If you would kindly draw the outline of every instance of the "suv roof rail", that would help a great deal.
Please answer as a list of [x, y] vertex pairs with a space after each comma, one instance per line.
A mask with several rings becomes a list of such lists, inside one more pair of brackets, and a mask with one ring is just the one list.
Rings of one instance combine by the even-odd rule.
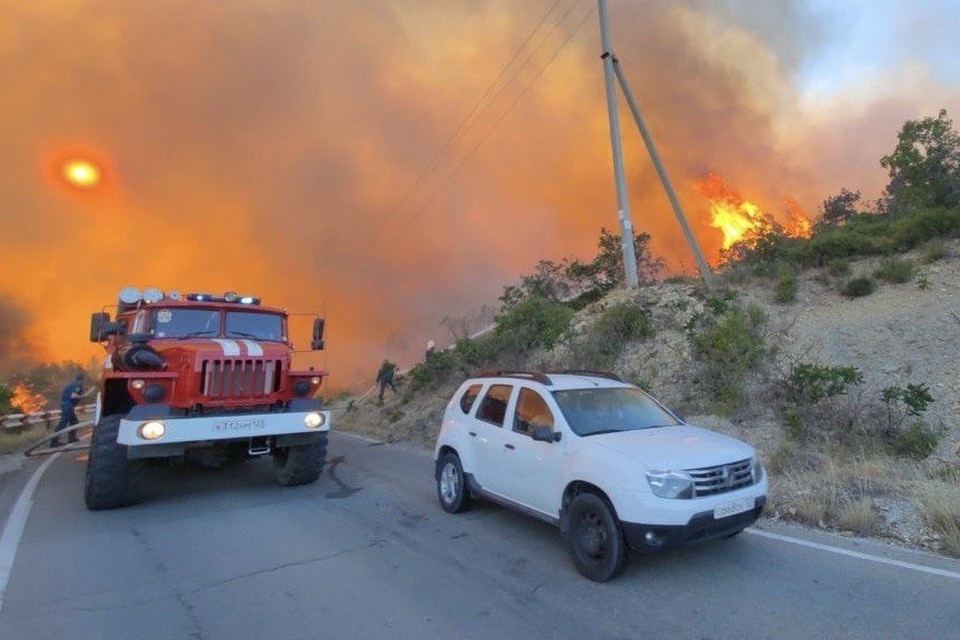
[[606, 371], [585, 370], [575, 369], [567, 369], [569, 370], [553, 371], [547, 373], [574, 375], [580, 375], [585, 376], [600, 377], [620, 382], [625, 382], [620, 376], [612, 372]]
[[492, 369], [478, 371], [475, 377], [510, 377], [526, 379], [530, 379], [548, 386], [552, 385], [552, 381], [545, 373], [539, 372], [512, 370], [498, 370]]

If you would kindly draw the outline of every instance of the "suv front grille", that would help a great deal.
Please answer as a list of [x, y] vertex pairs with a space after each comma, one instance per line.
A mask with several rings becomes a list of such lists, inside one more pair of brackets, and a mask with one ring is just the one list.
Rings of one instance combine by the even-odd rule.
[[706, 468], [687, 471], [694, 480], [694, 497], [712, 495], [732, 491], [753, 484], [750, 459], [729, 464]]
[[279, 390], [281, 364], [279, 360], [245, 359], [215, 359], [203, 361], [200, 376], [200, 391], [203, 396], [213, 399], [253, 399], [267, 396]]

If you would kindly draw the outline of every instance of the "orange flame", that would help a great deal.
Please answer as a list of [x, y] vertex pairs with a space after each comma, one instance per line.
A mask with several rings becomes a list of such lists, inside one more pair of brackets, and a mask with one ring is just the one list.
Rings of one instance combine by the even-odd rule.
[[717, 173], [707, 173], [696, 185], [698, 191], [710, 200], [710, 225], [721, 230], [723, 234], [722, 248], [725, 250], [755, 232], [760, 232], [769, 227], [770, 221], [758, 205], [746, 200]]
[[17, 384], [12, 388], [13, 393], [10, 399], [10, 404], [22, 413], [27, 414], [42, 411], [46, 405], [46, 401], [41, 395], [34, 392], [22, 382]]
[[788, 198], [785, 202], [789, 218], [785, 230], [787, 234], [792, 237], [807, 238], [811, 236], [812, 232], [812, 224], [809, 218], [805, 213], [800, 204], [796, 201]]

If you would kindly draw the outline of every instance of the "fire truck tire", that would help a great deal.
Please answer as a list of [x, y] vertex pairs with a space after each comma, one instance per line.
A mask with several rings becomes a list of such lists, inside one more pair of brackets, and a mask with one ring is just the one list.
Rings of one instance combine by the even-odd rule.
[[293, 486], [313, 483], [318, 479], [324, 466], [327, 452], [327, 432], [322, 432], [317, 442], [311, 444], [292, 446], [273, 451], [275, 475], [278, 483], [283, 486]]
[[137, 501], [140, 470], [140, 463], [127, 459], [127, 447], [117, 443], [120, 421], [123, 415], [112, 415], [103, 418], [95, 427], [92, 434], [85, 480], [85, 498], [87, 509], [98, 510], [110, 509], [129, 505]]

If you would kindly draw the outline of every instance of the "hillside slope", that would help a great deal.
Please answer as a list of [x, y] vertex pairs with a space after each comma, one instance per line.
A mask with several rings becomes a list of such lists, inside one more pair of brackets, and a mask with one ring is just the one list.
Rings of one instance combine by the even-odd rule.
[[[947, 243], [943, 258], [925, 265], [920, 254], [909, 256], [919, 264], [913, 280], [902, 284], [879, 283], [874, 294], [852, 299], [840, 292], [843, 284], [856, 276], [873, 274], [880, 260], [866, 259], [851, 263], [849, 272], [835, 278], [825, 269], [808, 270], [798, 275], [795, 302], [774, 303], [774, 280], [755, 279], [728, 284], [740, 306], [755, 305], [763, 310], [764, 358], [746, 377], [744, 399], [733, 406], [718, 402], [711, 393], [709, 375], [699, 361], [688, 332], [693, 319], [703, 314], [713, 293], [694, 283], [662, 283], [635, 291], [618, 290], [576, 314], [566, 337], [552, 350], [527, 355], [529, 369], [583, 368], [577, 337], [587, 334], [603, 310], [622, 303], [637, 304], [648, 312], [657, 332], [651, 339], [624, 344], [613, 370], [645, 387], [691, 422], [730, 433], [757, 445], [770, 472], [771, 494], [767, 515], [858, 534], [881, 536], [957, 555], [960, 551], [960, 383], [956, 370], [960, 329], [960, 242]], [[360, 433], [385, 441], [405, 441], [429, 447], [433, 444], [446, 402], [468, 371], [464, 367], [433, 390], [413, 394], [402, 385], [398, 396], [388, 390], [385, 404], [378, 407], [374, 393], [363, 401], [337, 406], [336, 428]], [[816, 404], [809, 413], [810, 428], [801, 437], [784, 426], [784, 379], [798, 362], [837, 367], [855, 366], [863, 380], [842, 395]], [[880, 398], [883, 388], [925, 384], [934, 400], [921, 417], [941, 436], [934, 452], [921, 460], [892, 454], [881, 436], [889, 436], [890, 415]]]

